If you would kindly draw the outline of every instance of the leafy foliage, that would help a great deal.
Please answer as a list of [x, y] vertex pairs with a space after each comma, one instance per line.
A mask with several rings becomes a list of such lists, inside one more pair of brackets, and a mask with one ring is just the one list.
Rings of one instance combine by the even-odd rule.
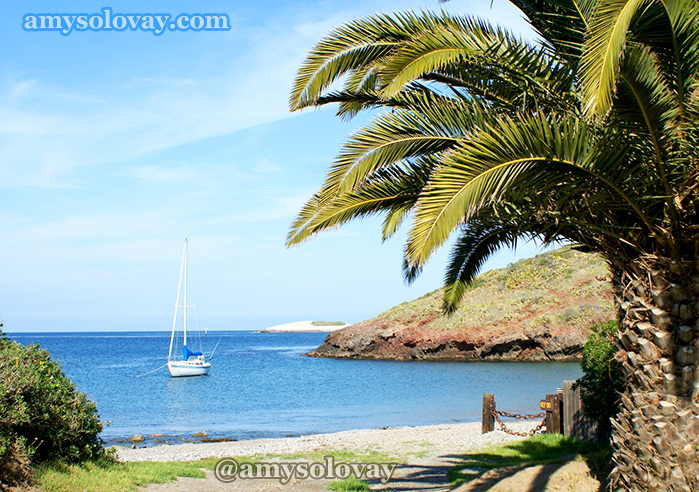
[[86, 395], [76, 390], [75, 386], [63, 373], [59, 363], [51, 359], [48, 351], [36, 345], [24, 346], [10, 340], [0, 330], [0, 483], [11, 483], [21, 481], [24, 468], [17, 466], [22, 463], [36, 464], [52, 460], [57, 460], [69, 463], [104, 457], [104, 451], [99, 435], [102, 429], [95, 404], [87, 399]]
[[617, 322], [612, 320], [605, 323], [600, 323], [591, 327], [592, 333], [584, 348], [581, 365], [584, 374], [575, 384], [580, 388], [584, 411], [586, 415], [597, 420], [600, 435], [608, 439], [611, 429], [611, 420], [618, 412], [620, 408], [621, 396], [625, 388], [624, 380], [621, 365], [614, 357], [617, 351], [616, 340], [619, 328]]

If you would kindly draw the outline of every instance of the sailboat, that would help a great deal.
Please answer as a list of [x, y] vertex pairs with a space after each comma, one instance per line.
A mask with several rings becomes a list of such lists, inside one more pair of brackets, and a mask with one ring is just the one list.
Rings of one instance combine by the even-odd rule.
[[[187, 322], [187, 309], [196, 306], [187, 304], [187, 276], [188, 242], [185, 238], [183, 254], [178, 285], [178, 289], [169, 350], [167, 364], [168, 369], [172, 377], [194, 376], [200, 376], [208, 374], [211, 366], [210, 358], [208, 362], [201, 351], [191, 350], [187, 342], [194, 342], [190, 332], [190, 337], [188, 341]], [[180, 306], [182, 308], [183, 314], [182, 336], [183, 334], [182, 358], [178, 360], [174, 352], [175, 346], [176, 328]], [[180, 292], [183, 291], [183, 304], [180, 305]]]

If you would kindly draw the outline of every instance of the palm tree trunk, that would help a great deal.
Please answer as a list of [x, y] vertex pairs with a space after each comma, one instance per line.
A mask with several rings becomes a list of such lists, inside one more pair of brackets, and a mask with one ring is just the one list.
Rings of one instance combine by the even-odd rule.
[[611, 477], [614, 490], [649, 491], [699, 491], [699, 463], [697, 459], [697, 445], [699, 441], [699, 379], [697, 375], [697, 358], [699, 354], [699, 261], [692, 254], [678, 261], [654, 257], [635, 260], [631, 268], [626, 263], [623, 273], [613, 275], [613, 284], [620, 317], [619, 354], [626, 377], [627, 389], [622, 398], [622, 407], [613, 424], [614, 470]]

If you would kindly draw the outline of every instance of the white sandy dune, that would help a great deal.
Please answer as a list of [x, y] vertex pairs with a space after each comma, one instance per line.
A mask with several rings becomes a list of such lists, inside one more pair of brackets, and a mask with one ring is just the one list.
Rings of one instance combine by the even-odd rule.
[[329, 333], [351, 325], [346, 324], [338, 325], [314, 325], [312, 321], [299, 321], [297, 322], [287, 323], [274, 326], [260, 330], [260, 332], [267, 333], [280, 333], [313, 332], [318, 332]]

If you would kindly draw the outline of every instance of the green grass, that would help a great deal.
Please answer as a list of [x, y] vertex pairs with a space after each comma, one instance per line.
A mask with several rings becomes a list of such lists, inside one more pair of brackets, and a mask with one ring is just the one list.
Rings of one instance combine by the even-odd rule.
[[[205, 474], [202, 469], [213, 470], [216, 464], [222, 458], [209, 458], [201, 460], [186, 462], [127, 462], [123, 463], [114, 461], [88, 462], [78, 465], [66, 465], [58, 463], [52, 463], [41, 465], [36, 471], [38, 488], [43, 492], [71, 492], [77, 490], [87, 492], [108, 492], [135, 491], [138, 487], [153, 483], [162, 483], [176, 480], [179, 477], [204, 478]], [[244, 457], [235, 457], [237, 463], [254, 462], [256, 458]]]
[[254, 459], [261, 459], [276, 458], [286, 460], [295, 460], [300, 459], [312, 461], [323, 461], [326, 456], [333, 456], [336, 462], [391, 462], [395, 463], [404, 462], [404, 460], [389, 454], [373, 450], [358, 451], [345, 449], [335, 450], [325, 450], [286, 454], [272, 454], [264, 456], [255, 456]]
[[358, 479], [352, 476], [344, 480], [332, 482], [328, 487], [328, 489], [333, 491], [340, 492], [355, 492], [368, 491], [370, 490], [368, 482]]
[[39, 490], [46, 492], [66, 492], [70, 491], [103, 492], [135, 491], [140, 486], [152, 483], [161, 483], [174, 480], [178, 477], [204, 478], [205, 474], [201, 469], [201, 465], [196, 462], [175, 462], [167, 463], [145, 462], [115, 463], [101, 463], [87, 462], [80, 465], [71, 465], [51, 464], [43, 465], [37, 470]]
[[[424, 458], [429, 454], [429, 450], [435, 446], [435, 444], [431, 442], [422, 440], [424, 441], [407, 441], [404, 443], [418, 446], [423, 449], [418, 451], [414, 451], [407, 453], [410, 456], [416, 458]], [[405, 463], [405, 460], [399, 462]], [[392, 460], [393, 462], [397, 462], [396, 460]]]
[[[113, 461], [87, 462], [80, 465], [67, 465], [56, 463], [42, 465], [36, 471], [38, 488], [44, 492], [70, 492], [78, 490], [88, 492], [107, 492], [136, 491], [138, 487], [152, 483], [161, 483], [173, 481], [180, 477], [205, 478], [204, 470], [213, 470], [216, 464], [221, 458], [207, 458], [202, 460], [187, 462], [128, 462], [122, 463]], [[345, 449], [288, 454], [257, 455], [246, 457], [234, 457], [238, 463], [263, 461], [268, 459], [323, 461], [326, 456], [333, 456], [336, 462], [400, 462], [396, 457], [373, 450], [357, 451]], [[360, 487], [359, 480], [352, 478], [337, 483], [336, 487]], [[342, 491], [369, 490], [364, 488], [338, 488]]]
[[460, 457], [462, 462], [448, 471], [448, 478], [451, 484], [455, 486], [471, 480], [492, 469], [505, 467], [545, 465], [556, 463], [563, 463], [581, 458], [586, 461], [594, 476], [604, 485], [611, 468], [611, 448], [607, 445], [568, 438], [560, 434], [539, 434], [528, 439], [487, 448], [476, 453], [465, 454]]

